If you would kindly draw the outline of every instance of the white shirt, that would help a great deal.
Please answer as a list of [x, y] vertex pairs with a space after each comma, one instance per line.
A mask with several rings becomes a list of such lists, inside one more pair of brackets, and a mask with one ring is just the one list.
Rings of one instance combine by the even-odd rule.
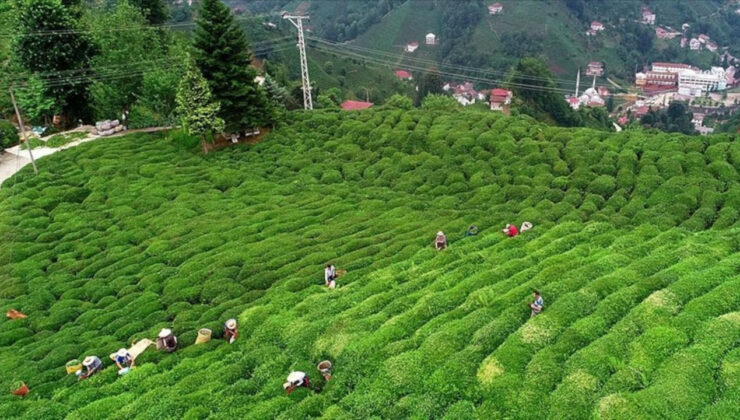
[[330, 278], [331, 276], [332, 278], [335, 274], [335, 268], [336, 267], [332, 266], [328, 268], [325, 268], [325, 282], [329, 282]]
[[290, 383], [295, 385], [299, 384], [303, 382], [306, 376], [306, 373], [298, 371], [293, 371], [288, 375], [287, 380]]

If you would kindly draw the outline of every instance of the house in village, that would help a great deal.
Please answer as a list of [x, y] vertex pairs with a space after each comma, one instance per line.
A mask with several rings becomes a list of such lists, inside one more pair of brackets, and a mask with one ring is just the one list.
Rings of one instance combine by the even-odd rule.
[[396, 70], [394, 73], [395, 77], [401, 80], [413, 80], [413, 78], [411, 74], [407, 71], [403, 70]]
[[597, 32], [599, 31], [603, 31], [605, 28], [603, 24], [601, 22], [597, 21], [592, 21], [590, 27], [590, 29]]
[[598, 62], [594, 61], [596, 62], [590, 62], [587, 66], [585, 75], [589, 76], [602, 76], [604, 71], [603, 64], [602, 62]]
[[569, 96], [567, 99], [567, 101], [570, 107], [574, 110], [578, 110], [580, 106], [580, 102], [579, 98], [573, 96]]
[[419, 43], [417, 42], [410, 42], [412, 43], [408, 43], [405, 47], [405, 52], [413, 53], [414, 52], [418, 49], [419, 45]]
[[696, 51], [701, 50], [702, 46], [702, 43], [696, 38], [691, 38], [689, 42], [689, 46], [690, 50], [692, 50]]
[[603, 98], [606, 97], [610, 96], [610, 92], [608, 88], [604, 86], [600, 86], [597, 88], [597, 92], [599, 96]]
[[703, 44], [704, 44], [710, 40], [710, 38], [708, 35], [704, 34], [700, 34], [697, 38]]
[[682, 33], [675, 31], [671, 30], [661, 27], [657, 27], [655, 31], [657, 38], [661, 39], [668, 40], [672, 39], [680, 35]]
[[488, 5], [488, 10], [490, 15], [494, 15], [499, 14], [503, 12], [503, 6], [501, 3], [497, 2], [492, 4]]
[[437, 39], [436, 35], [432, 33], [428, 33], [425, 37], [425, 41], [426, 45], [436, 45], [437, 43]]
[[682, 37], [680, 41], [680, 46], [681, 48], [685, 48], [688, 42], [688, 39], [684, 37]]
[[360, 110], [370, 108], [374, 104], [371, 102], [358, 101], [350, 100], [345, 100], [341, 105], [341, 109], [349, 111], [352, 110]]
[[715, 52], [718, 50], [718, 45], [715, 43], [711, 41], [708, 41], [705, 45], [705, 46], [708, 51]]
[[505, 89], [497, 88], [491, 90], [489, 100], [490, 110], [495, 111], [503, 111], [508, 109], [508, 107], [511, 103], [513, 97], [513, 93]]
[[466, 82], [459, 84], [452, 82], [448, 82], [443, 87], [444, 92], [452, 92], [452, 96], [463, 106], [473, 105], [477, 101], [486, 100], [486, 94], [476, 91], [472, 82]]
[[655, 24], [656, 14], [651, 11], [648, 7], [644, 6], [642, 8], [642, 17], [641, 21], [643, 24], [647, 24], [651, 25]]

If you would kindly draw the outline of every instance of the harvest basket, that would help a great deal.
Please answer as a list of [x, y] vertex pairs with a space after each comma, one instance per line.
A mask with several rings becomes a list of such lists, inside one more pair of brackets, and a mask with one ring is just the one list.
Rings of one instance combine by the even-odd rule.
[[66, 363], [65, 367], [66, 369], [67, 374], [73, 374], [82, 369], [82, 365], [80, 361], [76, 359], [75, 359]]
[[211, 339], [212, 333], [211, 329], [203, 328], [198, 331], [197, 339], [196, 337], [195, 345], [196, 344], [202, 344], [210, 341]]

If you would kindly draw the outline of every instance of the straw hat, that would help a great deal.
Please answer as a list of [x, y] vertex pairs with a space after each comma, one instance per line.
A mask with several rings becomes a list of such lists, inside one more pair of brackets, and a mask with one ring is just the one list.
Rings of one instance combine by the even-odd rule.
[[167, 328], [163, 328], [159, 333], [159, 338], [164, 338], [170, 335], [171, 334], [171, 330]]
[[437, 236], [442, 236], [445, 234], [441, 231], [438, 231], [437, 234]]
[[120, 357], [125, 357], [128, 355], [128, 351], [124, 348], [122, 348], [117, 351], [117, 356]]
[[93, 364], [94, 360], [94, 357], [92, 356], [87, 356], [83, 361], [83, 366], [88, 367]]
[[237, 327], [237, 323], [235, 319], [230, 319], [226, 321], [226, 324], [225, 324], [228, 329], [234, 329]]

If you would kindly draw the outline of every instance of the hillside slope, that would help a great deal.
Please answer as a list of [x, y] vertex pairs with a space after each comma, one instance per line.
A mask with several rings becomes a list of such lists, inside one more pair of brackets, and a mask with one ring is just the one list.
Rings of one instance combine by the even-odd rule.
[[[501, 418], [736, 418], [739, 404], [740, 286], [740, 142], [729, 136], [692, 137], [638, 132], [609, 133], [548, 127], [531, 120], [469, 110], [449, 114], [426, 111], [373, 110], [353, 113], [296, 113], [262, 143], [200, 155], [165, 137], [141, 134], [89, 143], [40, 160], [36, 178], [27, 167], [0, 188], [0, 309], [17, 308], [30, 316], [24, 320], [0, 319], [0, 385], [7, 390], [13, 380], [25, 380], [32, 392], [24, 401], [6, 393], [0, 394], [0, 418], [133, 418]], [[164, 326], [172, 327], [183, 345], [176, 353], [144, 352], [132, 373], [120, 378], [106, 356], [135, 339], [154, 336]], [[64, 373], [65, 362], [96, 353], [107, 364], [103, 373], [81, 382]], [[218, 338], [204, 345], [192, 345], [199, 327], [219, 331], [230, 316], [239, 319], [241, 337], [231, 346]], [[300, 389], [286, 396], [280, 386], [290, 370], [306, 370], [316, 391]], [[328, 260], [350, 271], [331, 292], [323, 287], [322, 269]], [[510, 240], [499, 233], [503, 223], [532, 221], [536, 228]], [[528, 318], [532, 287], [542, 290], [546, 306], [541, 316]], [[429, 245], [440, 228], [449, 234], [450, 248], [438, 254]], [[334, 361], [334, 377], [326, 384], [314, 367], [324, 358]], [[478, 237], [462, 236], [471, 222], [482, 228]]]

